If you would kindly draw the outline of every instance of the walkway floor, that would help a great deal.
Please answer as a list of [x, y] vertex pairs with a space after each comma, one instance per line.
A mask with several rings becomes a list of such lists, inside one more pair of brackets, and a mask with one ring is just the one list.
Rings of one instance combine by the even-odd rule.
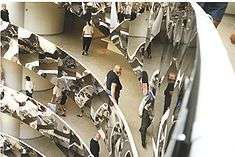
[[120, 64], [123, 68], [121, 79], [124, 89], [122, 90], [119, 104], [122, 111], [127, 121], [134, 139], [139, 155], [140, 156], [152, 156], [152, 152], [153, 154], [150, 138], [147, 138], [147, 148], [145, 149], [142, 148], [139, 130], [140, 124], [140, 119], [138, 115], [138, 107], [140, 102], [142, 98], [142, 94], [139, 88], [139, 83], [136, 77], [126, 59], [122, 56], [113, 52], [109, 51], [101, 46], [105, 43], [103, 43], [98, 39], [92, 42], [91, 52], [89, 56], [81, 56], [81, 42], [80, 35], [75, 33], [70, 34], [68, 33], [62, 33], [62, 34], [50, 36], [44, 36], [45, 38], [61, 47], [63, 49], [78, 59], [79, 62], [89, 69], [90, 69], [93, 74], [100, 80], [104, 80], [107, 72], [112, 69], [115, 64]]
[[[90, 118], [89, 118], [85, 116], [81, 117], [81, 118], [77, 116], [80, 111], [79, 112], [79, 107], [69, 98], [66, 103], [66, 117], [61, 117], [73, 130], [77, 132], [80, 137], [84, 140], [85, 144], [89, 147], [90, 139], [95, 136], [95, 135], [97, 131], [96, 127], [93, 124]], [[52, 90], [47, 90], [49, 91], [39, 92], [35, 92], [33, 96], [35, 99], [44, 104], [46, 104], [49, 102], [50, 102], [52, 95]], [[106, 148], [105, 144], [101, 139], [100, 144], [101, 149], [100, 154], [100, 156], [108, 156], [108, 151]]]

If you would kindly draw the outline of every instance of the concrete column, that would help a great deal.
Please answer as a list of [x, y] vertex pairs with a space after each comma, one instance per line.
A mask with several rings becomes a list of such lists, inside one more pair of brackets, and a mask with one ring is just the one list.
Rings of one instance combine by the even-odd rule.
[[[22, 67], [16, 63], [5, 59], [1, 59], [3, 71], [5, 78], [5, 85], [15, 90], [21, 90], [22, 74]], [[16, 119], [11, 117], [4, 114], [1, 114], [1, 131], [18, 138], [20, 137], [20, 122]]]
[[14, 24], [15, 25], [22, 27], [24, 27], [24, 11], [25, 3], [23, 2], [7, 2], [6, 5], [9, 12], [9, 16], [10, 22]]
[[15, 138], [19, 138], [20, 136], [20, 121], [6, 114], [0, 113], [0, 122], [1, 120], [0, 128], [1, 126], [0, 131], [12, 136], [17, 137]]
[[43, 35], [56, 34], [63, 32], [64, 26], [64, 8], [63, 8], [56, 4], [51, 2], [37, 3], [33, 2], [29, 3], [25, 3], [25, 15], [24, 20], [25, 18], [24, 24], [24, 28], [29, 30], [35, 33]]
[[22, 89], [22, 67], [16, 63], [5, 59], [0, 60], [2, 61], [2, 66], [5, 78], [5, 85], [8, 87], [18, 91]]
[[[40, 134], [38, 131], [31, 128], [27, 125], [12, 117], [5, 114], [0, 114], [0, 122], [1, 120], [0, 127], [0, 131], [2, 131], [17, 138], [28, 139], [37, 137], [41, 136], [41, 132]], [[24, 77], [23, 67], [14, 62], [4, 59], [2, 59], [2, 66], [5, 77], [5, 85], [17, 91], [21, 90], [23, 86], [22, 81]]]

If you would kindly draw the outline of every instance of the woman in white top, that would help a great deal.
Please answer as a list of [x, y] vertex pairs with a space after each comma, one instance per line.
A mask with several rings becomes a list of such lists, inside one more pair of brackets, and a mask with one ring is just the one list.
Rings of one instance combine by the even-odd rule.
[[30, 77], [28, 76], [27, 75], [25, 79], [26, 79], [25, 85], [26, 95], [32, 98], [33, 90], [33, 82], [32, 82]]
[[88, 20], [84, 28], [83, 29], [82, 35], [83, 39], [83, 48], [82, 55], [86, 54], [87, 55], [88, 55], [88, 51], [91, 43], [93, 32], [94, 34], [93, 28], [89, 21]]

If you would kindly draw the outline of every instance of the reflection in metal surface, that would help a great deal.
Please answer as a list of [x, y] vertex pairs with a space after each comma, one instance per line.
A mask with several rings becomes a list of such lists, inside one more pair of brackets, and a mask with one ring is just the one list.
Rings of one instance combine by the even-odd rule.
[[47, 107], [41, 104], [35, 100], [27, 96], [22, 93], [15, 91], [5, 86], [1, 86], [1, 97], [0, 104], [1, 112], [9, 115], [13, 117], [18, 119], [44, 135], [52, 139], [56, 144], [66, 155], [70, 154], [74, 154], [74, 156], [89, 156], [90, 154], [89, 150], [86, 148], [84, 143], [81, 139], [62, 119], [51, 110]]
[[[196, 59], [196, 26], [195, 15], [190, 3], [165, 3], [152, 2], [149, 10], [138, 16], [133, 20], [125, 20], [116, 27], [111, 34], [111, 39], [116, 47], [119, 49], [128, 60], [130, 64], [137, 76], [141, 81], [142, 72], [145, 70], [150, 77], [149, 85], [149, 89], [155, 89], [157, 93], [154, 108], [154, 118], [152, 122], [153, 129], [152, 134], [154, 145], [156, 149], [154, 149], [154, 156], [164, 156], [168, 143], [178, 118], [178, 114], [181, 108], [182, 102], [185, 97], [185, 91], [190, 90], [188, 87], [192, 82], [191, 74], [194, 67], [194, 63]], [[163, 112], [161, 113], [162, 109], [158, 106], [163, 106]]]
[[93, 23], [97, 29], [98, 28], [103, 34], [103, 35], [108, 36], [110, 35], [110, 27], [111, 21], [110, 17], [111, 11], [111, 2], [59, 2], [57, 4], [65, 8], [66, 8], [66, 10], [76, 15], [80, 20], [84, 22], [87, 21], [92, 21], [92, 25]]
[[[118, 156], [118, 154], [129, 154], [129, 156], [137, 156], [137, 152], [134, 143], [129, 141], [133, 141], [130, 131], [126, 122], [120, 110], [116, 104], [112, 104], [114, 103], [103, 88], [90, 72], [82, 65], [64, 51], [48, 41], [39, 36], [36, 35], [21, 28], [18, 28], [18, 42], [19, 52], [17, 53], [19, 57], [17, 63], [28, 68], [38, 74], [47, 79], [56, 86], [63, 91], [67, 91], [69, 96], [74, 100], [81, 109], [85, 111], [94, 123], [98, 130], [104, 132], [105, 137], [104, 141], [113, 139], [114, 134], [111, 134], [112, 130], [118, 126], [120, 136], [115, 136], [116, 142], [105, 142], [107, 146], [109, 151], [112, 156]], [[10, 59], [3, 55], [2, 57], [6, 59]]]
[[45, 156], [38, 151], [33, 148], [22, 141], [4, 133], [0, 132], [0, 153], [3, 155], [13, 157], [22, 156], [39, 157], [43, 157]]

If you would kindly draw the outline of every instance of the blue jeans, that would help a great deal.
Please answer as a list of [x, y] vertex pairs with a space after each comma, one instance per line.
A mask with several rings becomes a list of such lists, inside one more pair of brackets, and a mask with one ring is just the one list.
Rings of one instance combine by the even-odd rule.
[[228, 4], [228, 2], [198, 2], [198, 3], [207, 14], [211, 15], [214, 21], [216, 21], [220, 22], [222, 19]]

